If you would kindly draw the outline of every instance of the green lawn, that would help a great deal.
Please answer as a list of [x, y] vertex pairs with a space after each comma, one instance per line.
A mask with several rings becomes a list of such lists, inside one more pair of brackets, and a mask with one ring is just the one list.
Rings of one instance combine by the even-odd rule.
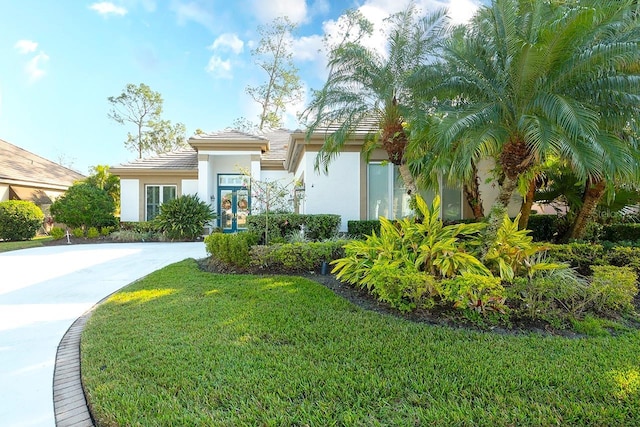
[[0, 252], [4, 252], [16, 250], [29, 248], [42, 246], [44, 242], [52, 240], [53, 238], [49, 236], [40, 236], [42, 237], [37, 237], [31, 240], [23, 241], [18, 241], [0, 242]]
[[331, 425], [484, 425], [488, 426], [527, 425], [640, 425], [640, 332], [627, 332], [619, 336], [575, 339], [534, 335], [509, 336], [419, 324], [359, 309], [315, 282], [300, 278], [216, 275], [200, 271], [193, 259], [164, 268], [114, 295], [96, 310], [82, 336], [82, 371], [90, 402], [99, 425], [207, 425], [211, 426], [296, 425], [326, 426]]

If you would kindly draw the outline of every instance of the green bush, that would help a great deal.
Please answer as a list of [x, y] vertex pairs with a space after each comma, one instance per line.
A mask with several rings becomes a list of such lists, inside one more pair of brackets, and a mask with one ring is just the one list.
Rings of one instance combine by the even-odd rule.
[[370, 293], [378, 298], [380, 301], [389, 303], [389, 305], [403, 312], [408, 312], [422, 307], [430, 308], [434, 306], [436, 302], [435, 299], [438, 294], [436, 285], [437, 279], [433, 276], [414, 269], [399, 269], [389, 268], [381, 262], [373, 266], [368, 275], [367, 287]]
[[640, 240], [640, 224], [636, 223], [616, 223], [603, 226], [601, 234], [601, 240], [612, 241], [610, 242], [627, 241], [636, 241]]
[[137, 233], [154, 233], [158, 232], [158, 224], [153, 221], [144, 221], [140, 222], [120, 222], [120, 231], [133, 231]]
[[228, 234], [222, 233], [215, 233], [210, 235], [205, 238], [205, 243], [206, 249], [209, 255], [226, 264], [238, 267], [245, 268], [249, 267], [251, 263], [250, 252], [250, 248], [258, 242], [258, 236], [250, 232], [243, 232], [241, 233]]
[[568, 244], [548, 245], [548, 255], [555, 260], [567, 263], [573, 268], [577, 269], [578, 273], [585, 276], [590, 276], [592, 273], [591, 266], [596, 265], [601, 265], [605, 264], [603, 246], [598, 244], [586, 243], [572, 243]]
[[110, 235], [113, 232], [114, 228], [115, 227], [110, 226], [108, 227], [101, 227], [100, 230], [100, 236], [101, 236], [105, 237]]
[[592, 304], [594, 309], [599, 312], [614, 311], [612, 312], [629, 311], [633, 309], [633, 300], [638, 292], [638, 288], [636, 283], [637, 275], [631, 268], [626, 267], [604, 266], [593, 266], [594, 276], [590, 287]]
[[55, 226], [51, 228], [50, 234], [54, 240], [59, 240], [63, 238], [66, 234], [64, 230], [60, 227]]
[[543, 241], [550, 242], [554, 241], [557, 236], [558, 230], [558, 217], [555, 215], [536, 215], [538, 214], [529, 216], [527, 228], [531, 231], [530, 235], [533, 239], [533, 241]]
[[439, 290], [444, 300], [453, 303], [454, 308], [465, 310], [469, 310], [484, 314], [491, 312], [505, 313], [507, 308], [505, 304], [506, 297], [504, 288], [501, 284], [501, 278], [470, 273], [465, 273], [452, 278], [442, 280], [439, 285]]
[[78, 238], [84, 237], [85, 234], [83, 229], [79, 227], [73, 229], [71, 234], [75, 237]]
[[349, 220], [347, 223], [348, 234], [355, 237], [359, 238], [363, 238], [374, 233], [379, 234], [380, 232], [380, 220]]
[[0, 239], [17, 241], [18, 240], [27, 240], [32, 239], [43, 224], [44, 216], [42, 210], [31, 201], [10, 200], [8, 201], [0, 202]]
[[100, 234], [99, 230], [95, 227], [90, 227], [87, 231], [87, 237], [91, 239], [99, 238]]
[[516, 306], [515, 315], [534, 320], [539, 319], [554, 323], [566, 323], [567, 319], [577, 318], [588, 308], [589, 300], [589, 282], [570, 268], [544, 271], [532, 278], [518, 278], [511, 285], [510, 294]]
[[305, 232], [305, 237], [310, 240], [324, 240], [335, 237], [337, 235], [341, 219], [339, 215], [312, 215], [290, 214], [259, 214], [247, 216], [247, 226], [248, 230], [260, 236], [264, 236], [266, 230], [268, 230], [268, 237], [267, 242], [270, 244], [286, 242], [291, 235], [299, 232], [303, 225]]
[[67, 190], [65, 194], [56, 200], [51, 206], [50, 210], [56, 222], [63, 223], [72, 228], [81, 228], [109, 226], [115, 225], [117, 222], [114, 216], [115, 206], [112, 198], [106, 191], [86, 183], [79, 183], [72, 186]]
[[622, 267], [630, 267], [638, 274], [640, 274], [640, 247], [627, 247], [617, 246], [619, 247], [614, 247], [608, 250], [604, 256], [605, 263], [613, 266]]
[[343, 246], [348, 242], [345, 240], [337, 240], [335, 241], [313, 242], [304, 242], [280, 244], [268, 245], [270, 246], [259, 245], [251, 247], [250, 251], [251, 265], [277, 271], [286, 272], [317, 271], [319, 270], [323, 262], [329, 262], [344, 256], [344, 251]]
[[171, 240], [193, 240], [203, 234], [204, 226], [214, 218], [214, 214], [208, 204], [200, 200], [197, 195], [183, 195], [161, 205], [159, 214], [154, 219], [159, 231], [166, 234]]

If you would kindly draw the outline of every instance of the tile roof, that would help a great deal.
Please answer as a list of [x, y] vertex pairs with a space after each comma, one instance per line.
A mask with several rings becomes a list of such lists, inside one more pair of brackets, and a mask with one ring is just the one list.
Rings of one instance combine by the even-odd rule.
[[223, 141], [236, 140], [240, 141], [255, 140], [267, 140], [268, 138], [261, 136], [240, 131], [235, 129], [230, 129], [228, 128], [223, 130], [209, 133], [195, 134], [189, 139], [225, 140]]
[[113, 169], [149, 169], [182, 170], [197, 169], [197, 153], [192, 147], [188, 146], [178, 150], [160, 154], [156, 156], [140, 159], [127, 163], [114, 166]]
[[20, 181], [35, 186], [46, 186], [67, 187], [72, 185], [76, 181], [86, 178], [84, 175], [39, 156], [5, 141], [0, 139], [0, 181]]

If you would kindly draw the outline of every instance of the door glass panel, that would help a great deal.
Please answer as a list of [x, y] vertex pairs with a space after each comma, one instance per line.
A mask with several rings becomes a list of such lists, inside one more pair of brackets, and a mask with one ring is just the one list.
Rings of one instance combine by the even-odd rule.
[[462, 218], [462, 203], [461, 188], [447, 185], [449, 184], [443, 179], [443, 183], [442, 198], [442, 215], [444, 220], [458, 220]]
[[220, 195], [221, 204], [220, 207], [220, 214], [221, 228], [228, 231], [233, 229], [233, 221], [234, 217], [233, 200], [234, 196], [233, 191], [229, 190], [221, 190]]
[[368, 219], [377, 219], [381, 216], [388, 218], [389, 216], [389, 198], [388, 171], [387, 167], [381, 164], [371, 163], [368, 166], [369, 181], [368, 182]]
[[399, 170], [399, 167], [394, 165], [393, 168], [394, 177], [393, 184], [393, 218], [397, 219], [405, 217], [411, 214], [410, 203], [410, 197], [407, 193], [404, 182]]
[[247, 189], [242, 189], [237, 191], [237, 201], [236, 205], [237, 209], [236, 217], [237, 219], [237, 229], [245, 229], [247, 222], [247, 217], [249, 213], [249, 193]]

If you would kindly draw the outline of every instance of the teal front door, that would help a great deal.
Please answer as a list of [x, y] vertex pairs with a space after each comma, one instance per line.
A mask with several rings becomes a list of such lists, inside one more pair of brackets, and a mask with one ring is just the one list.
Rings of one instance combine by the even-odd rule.
[[250, 196], [247, 187], [221, 187], [218, 191], [218, 197], [219, 203], [218, 207], [219, 217], [219, 227], [226, 233], [231, 233], [246, 230], [247, 224], [247, 217], [250, 211]]

